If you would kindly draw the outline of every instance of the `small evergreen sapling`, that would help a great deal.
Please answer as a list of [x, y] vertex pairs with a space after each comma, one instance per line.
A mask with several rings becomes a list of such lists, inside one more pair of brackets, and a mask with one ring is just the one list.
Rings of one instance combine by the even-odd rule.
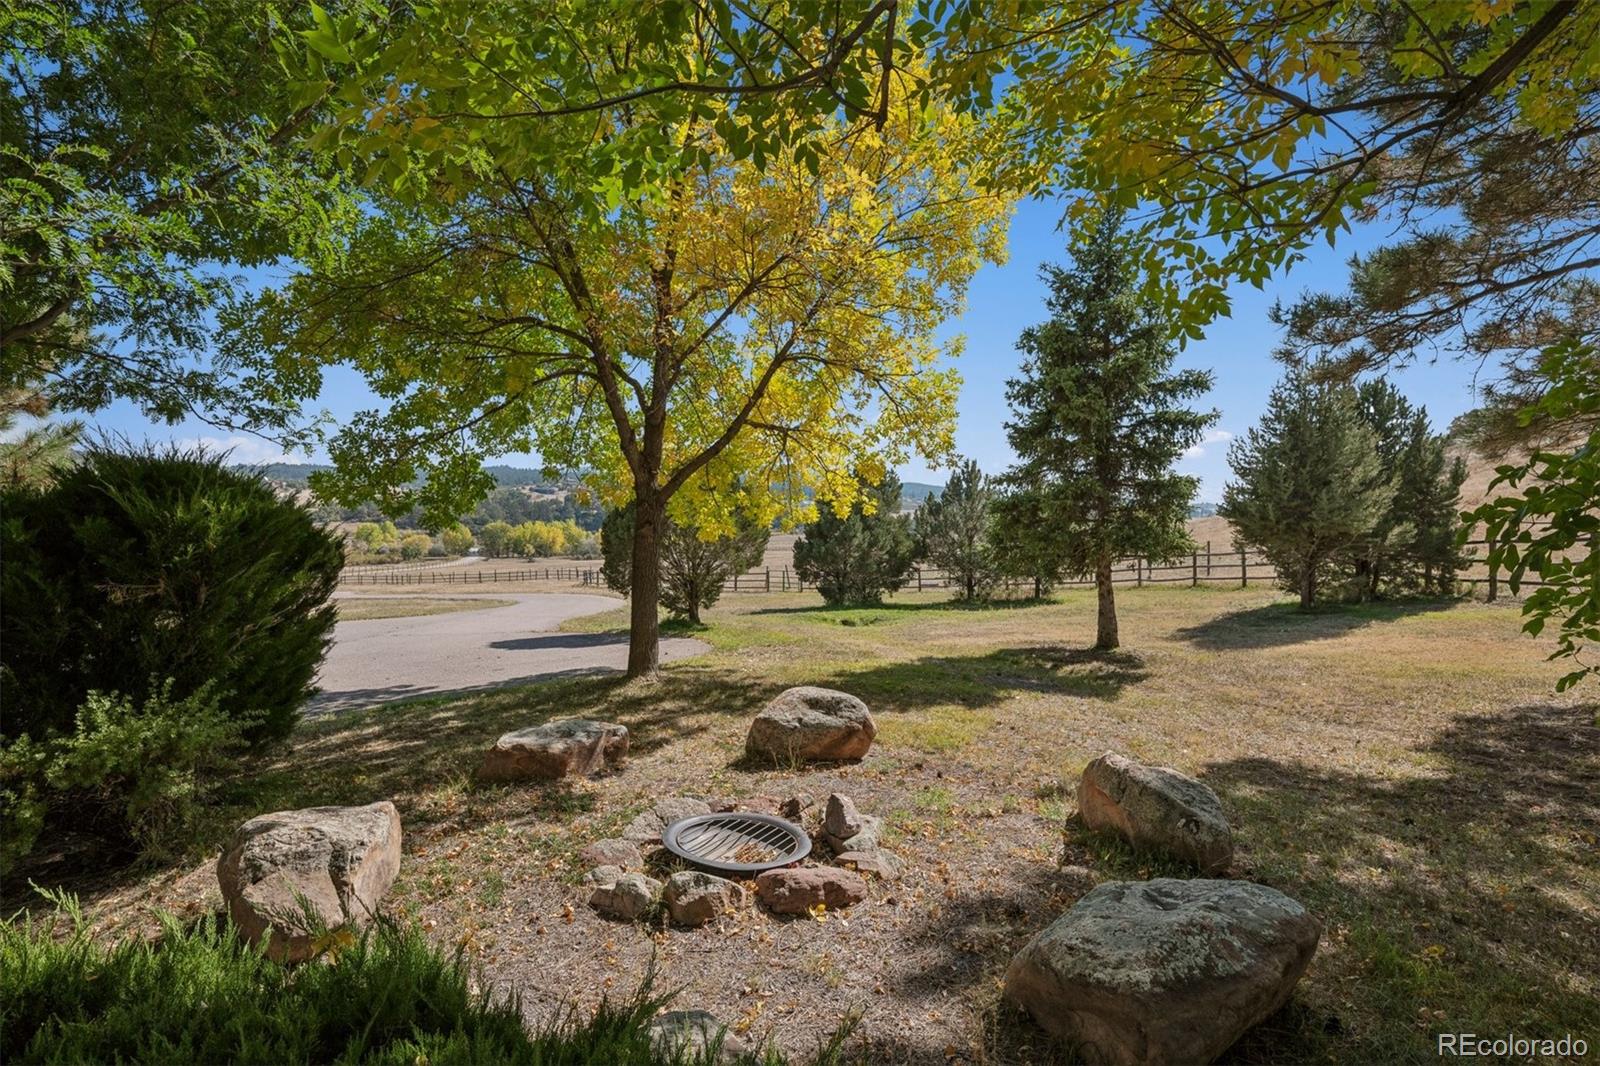
[[897, 476], [888, 471], [879, 485], [867, 491], [869, 511], [860, 499], [841, 517], [828, 502], [819, 502], [816, 520], [807, 525], [794, 547], [795, 570], [802, 581], [814, 584], [829, 605], [879, 604], [885, 594], [900, 589], [908, 581], [920, 552], [909, 516], [899, 514], [902, 487]]

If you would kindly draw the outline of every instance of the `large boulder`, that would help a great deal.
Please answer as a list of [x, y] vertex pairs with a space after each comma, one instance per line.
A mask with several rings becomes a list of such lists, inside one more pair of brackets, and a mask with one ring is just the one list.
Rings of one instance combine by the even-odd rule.
[[643, 917], [654, 908], [660, 897], [662, 888], [661, 882], [640, 873], [622, 874], [611, 882], [599, 881], [589, 897], [589, 904], [602, 914], [628, 921], [633, 921]]
[[831, 910], [843, 908], [867, 898], [867, 886], [863, 878], [853, 871], [830, 867], [810, 867], [806, 868], [780, 868], [762, 872], [756, 879], [758, 897], [769, 909], [778, 914], [806, 914], [820, 904]]
[[233, 921], [243, 937], [253, 942], [267, 937], [267, 954], [278, 961], [302, 961], [318, 953], [319, 925], [328, 930], [359, 930], [369, 923], [400, 870], [401, 828], [395, 805], [385, 801], [358, 807], [323, 807], [277, 812], [253, 818], [239, 827], [217, 862], [217, 880]]
[[867, 755], [876, 733], [876, 725], [866, 705], [859, 699], [847, 693], [818, 687], [803, 686], [788, 689], [771, 701], [755, 718], [747, 735], [746, 754], [753, 759], [780, 764], [802, 761], [835, 761], [859, 759]]
[[1271, 888], [1242, 881], [1161, 879], [1145, 882], [1110, 882], [1091, 891], [1016, 954], [1005, 977], [1005, 995], [1089, 1062], [1117, 1064], [1207, 1063], [1286, 1001], [1316, 949], [1321, 926], [1299, 903]]
[[591, 775], [620, 764], [627, 755], [629, 743], [628, 728], [619, 724], [577, 719], [563, 719], [504, 734], [485, 755], [479, 776], [488, 781], [547, 781]]
[[704, 801], [693, 797], [668, 797], [657, 801], [647, 810], [636, 816], [624, 830], [623, 837], [627, 841], [644, 844], [660, 844], [665, 828], [674, 822], [690, 817], [712, 813], [710, 805]]
[[1193, 863], [1204, 873], [1217, 873], [1231, 865], [1233, 850], [1231, 831], [1218, 797], [1209, 787], [1171, 768], [1147, 766], [1109, 752], [1087, 764], [1078, 788], [1078, 808], [1083, 824], [1090, 829], [1113, 829], [1134, 845], [1162, 850]]
[[686, 870], [675, 873], [666, 881], [664, 900], [672, 920], [683, 926], [698, 927], [742, 906], [746, 895], [745, 890], [733, 881], [701, 871]]

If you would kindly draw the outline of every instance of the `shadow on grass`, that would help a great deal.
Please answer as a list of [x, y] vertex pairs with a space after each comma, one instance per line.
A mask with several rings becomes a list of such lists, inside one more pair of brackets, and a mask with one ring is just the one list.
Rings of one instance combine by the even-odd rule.
[[1001, 703], [1017, 691], [1029, 691], [1062, 696], [1114, 700], [1123, 688], [1146, 680], [1149, 671], [1140, 656], [1126, 651], [1102, 652], [1091, 649], [1069, 649], [1053, 644], [1001, 649], [978, 656], [932, 656], [878, 665], [843, 673], [817, 683], [857, 694], [874, 709], [905, 710], [954, 703], [976, 708]]
[[1531, 705], [1456, 719], [1422, 749], [1444, 772], [1410, 777], [1375, 776], [1262, 758], [1245, 758], [1211, 766], [1201, 775], [1221, 796], [1248, 848], [1236, 863], [1236, 875], [1271, 884], [1303, 902], [1328, 930], [1313, 970], [1339, 982], [1353, 1003], [1355, 1017], [1325, 1017], [1294, 1032], [1268, 1029], [1250, 1034], [1234, 1049], [1238, 1062], [1339, 1057], [1369, 1061], [1419, 1061], [1433, 1056], [1435, 1031], [1600, 1033], [1600, 1002], [1593, 960], [1600, 957], [1600, 908], [1594, 895], [1600, 855], [1600, 730], [1593, 725], [1594, 707]]
[[[1289, 1004], [1243, 1036], [1219, 1062], [1432, 1062], [1436, 1032], [1461, 1031], [1554, 1035], [1600, 1032], [1600, 999], [1592, 960], [1600, 956], [1600, 906], [1593, 893], [1600, 856], [1600, 729], [1593, 725], [1595, 706], [1531, 705], [1456, 719], [1423, 748], [1438, 772], [1401, 779], [1255, 757], [1211, 765], [1202, 776], [1223, 797], [1241, 847], [1232, 875], [1269, 885], [1302, 902], [1325, 926], [1319, 953]], [[920, 961], [917, 975], [890, 993], [908, 1000], [966, 997], [985, 1013], [984, 1062], [1052, 1062], [1069, 1052], [1000, 998], [997, 987], [1013, 954], [1099, 881], [1194, 875], [1192, 871], [1139, 854], [1113, 837], [1073, 829], [1067, 835], [1062, 866], [1018, 863], [1000, 878], [969, 885], [921, 918], [911, 930]], [[898, 1061], [939, 1061], [939, 1033], [895, 1045]]]
[[888, 601], [878, 604], [796, 606], [761, 608], [746, 612], [751, 616], [772, 615], [797, 615], [830, 618], [875, 612], [886, 612], [911, 614], [933, 612], [957, 612], [980, 613], [1021, 609], [1053, 605], [1054, 601], [1049, 597], [1040, 598], [1028, 597], [997, 598], [980, 601], [967, 601], [956, 599], [933, 601]]
[[1457, 599], [1413, 600], [1321, 607], [1303, 612], [1295, 604], [1281, 603], [1227, 613], [1176, 631], [1175, 636], [1203, 649], [1219, 651], [1268, 648], [1335, 638], [1376, 623], [1394, 622], [1407, 617], [1450, 609], [1465, 601]]

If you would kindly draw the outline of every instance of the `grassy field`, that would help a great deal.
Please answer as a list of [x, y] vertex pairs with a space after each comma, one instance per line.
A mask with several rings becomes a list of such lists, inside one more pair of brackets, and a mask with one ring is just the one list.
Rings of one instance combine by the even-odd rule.
[[414, 596], [373, 594], [368, 595], [341, 597], [337, 600], [339, 619], [345, 621], [356, 621], [442, 614], [507, 606], [516, 601], [488, 598], [454, 599]]
[[[1073, 591], [1049, 603], [966, 609], [912, 596], [872, 609], [823, 610], [811, 596], [729, 596], [707, 616], [711, 654], [669, 666], [654, 683], [595, 677], [395, 706], [303, 726], [287, 753], [238, 786], [187, 864], [78, 883], [107, 933], [148, 926], [151, 907], [203, 912], [218, 905], [210, 857], [233, 823], [269, 809], [394, 798], [405, 822], [405, 861], [392, 900], [441, 940], [472, 952], [490, 980], [519, 986], [531, 1017], [548, 1018], [565, 1001], [628, 993], [651, 958], [683, 1007], [704, 1007], [747, 1034], [803, 1052], [854, 1006], [864, 1011], [856, 1036], [870, 1062], [1051, 1062], [1057, 1050], [1001, 1001], [998, 982], [1013, 951], [1097, 882], [1182, 871], [1067, 823], [1082, 765], [1108, 748], [1193, 773], [1219, 792], [1236, 832], [1235, 876], [1267, 883], [1303, 901], [1324, 923], [1322, 946], [1292, 1002], [1228, 1053], [1240, 1062], [1434, 1062], [1437, 1032], [1600, 1037], [1600, 731], [1595, 704], [1551, 693], [1560, 668], [1542, 661], [1543, 645], [1520, 636], [1514, 605], [1398, 604], [1299, 615], [1271, 591], [1169, 588], [1120, 594], [1125, 652], [1093, 654], [1091, 594]], [[754, 909], [700, 932], [610, 923], [585, 907], [576, 852], [664, 794], [696, 794], [767, 810], [798, 790], [820, 797], [837, 788], [886, 819], [908, 874], [828, 921], [781, 920]], [[842, 688], [864, 697], [879, 720], [878, 745], [861, 765], [774, 771], [747, 767], [741, 754], [748, 720], [778, 690], [802, 682]], [[500, 731], [566, 715], [614, 719], [632, 729], [635, 755], [624, 772], [565, 789], [475, 785], [471, 771]], [[625, 623], [621, 609], [573, 624], [602, 633]]]

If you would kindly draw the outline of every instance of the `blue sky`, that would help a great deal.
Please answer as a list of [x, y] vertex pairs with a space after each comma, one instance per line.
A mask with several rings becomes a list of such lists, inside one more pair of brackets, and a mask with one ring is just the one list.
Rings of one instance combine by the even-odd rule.
[[[965, 333], [966, 353], [955, 364], [964, 380], [959, 402], [958, 448], [988, 472], [998, 472], [1013, 460], [1002, 426], [1007, 417], [1004, 382], [1016, 373], [1019, 357], [1014, 344], [1023, 328], [1043, 319], [1045, 287], [1038, 277], [1041, 263], [1066, 261], [1065, 236], [1055, 228], [1060, 207], [1052, 201], [1027, 201], [1020, 205], [1010, 231], [1010, 257], [1003, 267], [984, 267], [973, 280], [965, 315], [946, 326], [946, 334]], [[1213, 437], [1180, 462], [1180, 470], [1202, 478], [1201, 500], [1216, 501], [1227, 479], [1226, 443], [1257, 421], [1281, 368], [1270, 356], [1280, 337], [1266, 316], [1275, 299], [1290, 300], [1305, 290], [1344, 288], [1348, 256], [1393, 238], [1392, 228], [1379, 222], [1343, 235], [1336, 250], [1321, 244], [1303, 261], [1259, 290], [1244, 283], [1233, 288], [1231, 317], [1212, 323], [1202, 341], [1191, 343], [1179, 357], [1180, 366], [1212, 369], [1216, 385], [1207, 402], [1222, 412]], [[177, 440], [229, 448], [241, 462], [306, 461], [306, 456], [285, 456], [275, 445], [247, 436], [226, 434], [195, 420], [172, 427], [151, 422], [125, 402], [99, 413], [90, 424], [134, 439]], [[1426, 405], [1437, 429], [1473, 405], [1473, 365], [1444, 359], [1394, 372], [1389, 376], [1411, 400]], [[357, 374], [338, 367], [327, 373], [321, 405], [339, 419], [373, 404], [373, 398]], [[915, 461], [899, 469], [905, 480], [942, 483], [947, 475]], [[501, 459], [518, 465], [538, 465], [534, 456], [508, 456]]]

